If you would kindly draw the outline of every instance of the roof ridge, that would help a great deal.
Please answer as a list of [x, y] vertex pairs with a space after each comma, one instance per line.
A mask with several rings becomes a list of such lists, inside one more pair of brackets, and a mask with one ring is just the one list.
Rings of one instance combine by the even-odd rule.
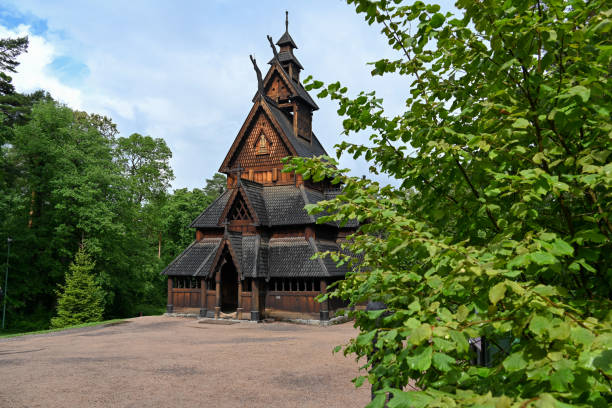
[[[265, 200], [262, 194], [263, 190], [263, 185], [259, 183], [250, 181], [251, 180], [244, 180], [248, 182], [241, 185], [243, 189], [246, 196], [247, 204], [252, 207], [256, 214], [258, 223], [261, 225], [270, 225], [267, 209], [265, 205]], [[263, 213], [257, 214], [260, 205], [256, 204], [263, 204]], [[249, 194], [254, 195], [253, 197], [250, 197]]]
[[[317, 256], [316, 259], [323, 270], [328, 276], [330, 275], [328, 270], [323, 260], [320, 256]], [[308, 241], [310, 244], [315, 253], [318, 253], [319, 251], [315, 241], [313, 237], [308, 237]]]
[[[306, 194], [304, 185], [302, 184], [297, 188], [299, 188], [302, 195], [303, 200], [305, 205], [311, 204], [308, 199]], [[308, 213], [308, 211], [303, 208], [304, 212], [305, 210], [311, 222], [316, 223], [316, 219], [315, 218], [312, 214]]]
[[255, 278], [257, 277], [257, 267], [259, 259], [259, 250], [261, 238], [260, 234], [256, 234], [256, 237], [254, 249], [254, 253], [253, 266], [252, 277]]
[[[216, 249], [215, 251], [211, 251], [208, 255], [196, 270], [193, 275], [193, 276], [197, 276], [208, 260], [213, 254], [216, 254]], [[215, 249], [220, 245], [223, 240], [222, 238], [219, 238], [219, 242], [220, 241]]]

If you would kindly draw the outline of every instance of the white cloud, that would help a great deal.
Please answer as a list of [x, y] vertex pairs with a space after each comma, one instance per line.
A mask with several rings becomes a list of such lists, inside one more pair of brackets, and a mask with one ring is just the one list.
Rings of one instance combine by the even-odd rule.
[[12, 30], [0, 26], [0, 38], [28, 36], [29, 40], [28, 52], [22, 54], [18, 57], [19, 65], [17, 74], [13, 74], [13, 83], [19, 92], [30, 92], [43, 89], [49, 92], [58, 100], [68, 105], [77, 109], [81, 109], [83, 105], [82, 100], [82, 91], [63, 84], [59, 80], [50, 74], [46, 68], [58, 54], [54, 45], [41, 36], [33, 35], [30, 31], [30, 27], [25, 25], [20, 25]]

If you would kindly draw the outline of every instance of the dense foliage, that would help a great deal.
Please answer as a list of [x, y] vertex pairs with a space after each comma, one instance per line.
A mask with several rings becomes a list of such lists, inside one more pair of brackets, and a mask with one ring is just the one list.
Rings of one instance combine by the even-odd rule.
[[[0, 251], [6, 253], [7, 237], [12, 238], [10, 253], [10, 269], [7, 288], [7, 327], [13, 331], [48, 328], [57, 303], [57, 287], [65, 284], [70, 262], [84, 242], [95, 265], [91, 273], [103, 294], [104, 318], [133, 316], [139, 313], [159, 313], [164, 310], [166, 290], [165, 276], [159, 275], [163, 268], [194, 239], [193, 232], [186, 227], [218, 194], [221, 174], [206, 182], [207, 192], [202, 189], [168, 191], [173, 175], [169, 162], [172, 153], [163, 139], [133, 134], [128, 137], [120, 137], [115, 124], [107, 117], [73, 110], [55, 101], [42, 91], [29, 95], [20, 94], [8, 85], [0, 91]], [[0, 70], [15, 72], [17, 65], [9, 61], [25, 49], [27, 38], [19, 41], [0, 40]], [[3, 72], [2, 80], [10, 85], [11, 78]]]
[[92, 273], [95, 263], [91, 259], [84, 246], [83, 246], [76, 252], [74, 261], [69, 265], [69, 272], [65, 277], [65, 284], [60, 286], [61, 290], [58, 291], [57, 308], [57, 316], [51, 319], [51, 328], [59, 328], [84, 323], [97, 322], [102, 320], [104, 308], [103, 303], [103, 294]]
[[[608, 2], [509, 0], [505, 2], [458, 0], [459, 15], [441, 14], [439, 6], [420, 2], [349, 0], [370, 24], [379, 24], [391, 47], [400, 54], [397, 60], [383, 59], [373, 63], [373, 75], [399, 74], [406, 78], [406, 112], [392, 117], [385, 115], [382, 102], [373, 91], [351, 98], [339, 83], [310, 82], [309, 89], [321, 89], [319, 96], [337, 100], [346, 133], [370, 131], [370, 143], [363, 145], [346, 140], [337, 145], [337, 153], [363, 157], [372, 164], [371, 169], [397, 180], [391, 187], [349, 175], [328, 165], [330, 161], [292, 159], [290, 168], [316, 180], [328, 177], [345, 186], [343, 195], [308, 209], [329, 212], [318, 221], [359, 219], [362, 225], [346, 246], [358, 257], [331, 255], [341, 262], [358, 262], [358, 270], [336, 286], [334, 294], [357, 305], [370, 300], [385, 302], [389, 311], [353, 311], [360, 333], [343, 350], [361, 358], [378, 395], [370, 406], [381, 408], [389, 397], [388, 407], [608, 407], [612, 402], [612, 223], [612, 126], [611, 122], [612, 10]], [[470, 339], [485, 338], [490, 345], [489, 364], [477, 366]]]

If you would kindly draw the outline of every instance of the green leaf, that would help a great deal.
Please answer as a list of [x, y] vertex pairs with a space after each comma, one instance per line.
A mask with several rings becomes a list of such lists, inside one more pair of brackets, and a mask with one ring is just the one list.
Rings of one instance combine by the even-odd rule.
[[579, 96], [582, 100], [582, 101], [586, 103], [589, 99], [590, 95], [590, 89], [580, 85], [570, 88], [567, 92], [569, 95], [574, 96], [574, 95]]
[[512, 372], [524, 369], [527, 365], [527, 362], [524, 357], [522, 352], [515, 352], [505, 359], [502, 364], [505, 369]]
[[564, 241], [560, 239], [555, 239], [552, 243], [552, 248], [554, 255], [561, 256], [569, 256], [573, 255], [574, 251], [574, 249], [571, 245]]
[[519, 118], [513, 123], [512, 127], [519, 129], [523, 129], [527, 128], [530, 124], [531, 123], [527, 120], [523, 118]]
[[490, 300], [494, 305], [502, 299], [504, 298], [506, 290], [506, 286], [504, 282], [500, 282], [491, 288], [489, 292], [489, 298]]
[[455, 344], [452, 342], [448, 340], [438, 337], [434, 337], [433, 340], [434, 347], [438, 350], [445, 351], [451, 351], [455, 349]]
[[456, 344], [457, 350], [464, 353], [468, 351], [469, 347], [469, 343], [465, 334], [461, 332], [451, 330], [449, 334], [453, 340]]
[[607, 350], [603, 350], [599, 356], [595, 357], [593, 361], [593, 365], [600, 370], [608, 375], [608, 376], [612, 374], [612, 348]]
[[443, 15], [440, 13], [435, 13], [431, 18], [430, 22], [430, 26], [435, 29], [435, 28], [439, 28], [444, 23], [445, 19], [444, 15]]
[[391, 210], [383, 210], [382, 213], [383, 217], [389, 218], [394, 216], [396, 214], [395, 211]]
[[393, 398], [389, 401], [388, 406], [390, 408], [425, 408], [429, 406], [434, 399], [422, 391], [411, 391], [407, 392], [403, 391], [393, 391]]
[[569, 389], [569, 384], [574, 381], [574, 376], [569, 368], [566, 368], [556, 371], [550, 376], [550, 380], [551, 386], [554, 391], [564, 392]]
[[556, 258], [551, 254], [551, 253], [540, 251], [529, 254], [532, 261], [540, 265], [547, 265], [554, 264], [558, 262]]
[[595, 337], [590, 331], [584, 328], [580, 327], [575, 327], [570, 330], [570, 337], [574, 344], [583, 346], [588, 347], [592, 344]]
[[541, 336], [547, 333], [548, 329], [552, 324], [551, 320], [539, 315], [535, 315], [531, 320], [529, 325], [529, 329], [536, 335]]
[[406, 362], [411, 369], [418, 371], [423, 371], [427, 370], [431, 366], [432, 360], [432, 348], [427, 346], [426, 347], [422, 347], [420, 352], [413, 356], [406, 358]]
[[419, 345], [422, 341], [427, 340], [431, 337], [432, 333], [431, 325], [426, 324], [422, 324], [412, 331], [410, 335], [410, 342], [415, 345]]
[[465, 321], [469, 314], [469, 309], [464, 305], [460, 305], [457, 310], [456, 315], [457, 320], [460, 322], [461, 322]]
[[455, 363], [455, 359], [443, 353], [435, 352], [432, 359], [434, 367], [444, 372], [450, 371], [453, 367], [451, 365]]
[[385, 311], [386, 310], [382, 309], [380, 310], [373, 310], [367, 311], [368, 317], [369, 319], [374, 320], [378, 319]]
[[374, 399], [369, 403], [367, 404], [365, 408], [383, 408], [385, 404], [386, 400], [386, 395], [383, 393], [381, 393], [376, 395]]
[[374, 338], [377, 332], [377, 330], [373, 330], [368, 332], [360, 334], [357, 338], [357, 344], [361, 346], [366, 346], [371, 345]]
[[358, 388], [362, 386], [366, 378], [365, 376], [360, 376], [352, 380], [354, 383], [356, 388]]

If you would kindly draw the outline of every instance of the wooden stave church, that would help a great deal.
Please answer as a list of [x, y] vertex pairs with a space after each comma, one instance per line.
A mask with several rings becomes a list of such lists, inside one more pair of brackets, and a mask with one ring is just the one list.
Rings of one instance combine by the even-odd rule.
[[222, 312], [234, 312], [237, 318], [258, 321], [265, 317], [329, 320], [343, 304], [333, 299], [320, 303], [314, 298], [325, 291], [329, 284], [345, 277], [347, 266], [338, 267], [331, 259], [310, 259], [317, 251], [337, 251], [345, 237], [354, 232], [357, 225], [351, 224], [341, 227], [336, 223], [316, 224], [319, 215], [309, 215], [304, 209], [305, 205], [332, 198], [340, 192], [327, 181], [311, 182], [294, 173], [283, 173], [281, 158], [289, 156], [311, 157], [328, 154], [312, 131], [312, 113], [319, 108], [300, 83], [299, 74], [303, 68], [292, 51], [298, 47], [289, 34], [286, 20], [286, 30], [278, 41], [279, 52], [268, 36], [274, 56], [269, 63], [270, 67], [263, 80], [255, 61], [251, 56], [258, 78], [258, 90], [253, 100], [253, 106], [218, 171], [227, 175], [227, 189], [193, 221], [190, 227], [196, 228], [196, 240], [161, 272], [168, 276], [167, 313], [197, 313], [203, 317], [219, 317]]

